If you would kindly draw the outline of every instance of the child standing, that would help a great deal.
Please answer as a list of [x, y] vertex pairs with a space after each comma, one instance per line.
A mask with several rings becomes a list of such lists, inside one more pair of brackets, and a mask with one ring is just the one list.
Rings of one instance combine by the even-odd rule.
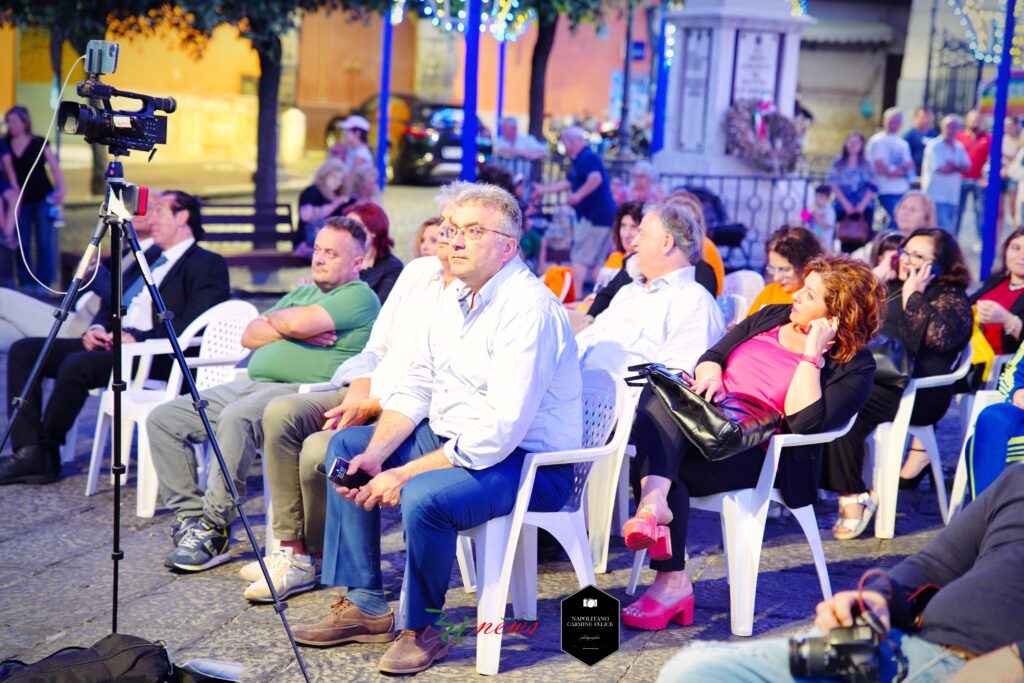
[[813, 232], [826, 250], [833, 251], [836, 220], [835, 210], [830, 200], [831, 194], [831, 187], [825, 183], [815, 188], [813, 204], [801, 212], [801, 218], [807, 228]]

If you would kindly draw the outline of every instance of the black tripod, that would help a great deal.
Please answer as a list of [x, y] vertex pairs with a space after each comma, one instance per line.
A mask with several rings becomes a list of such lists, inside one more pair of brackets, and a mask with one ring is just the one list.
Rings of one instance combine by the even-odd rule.
[[284, 612], [288, 604], [281, 602], [264, 561], [262, 552], [242, 507], [234, 480], [226, 464], [205, 410], [207, 402], [201, 398], [190, 372], [171, 323], [174, 314], [167, 310], [145, 259], [130, 218], [131, 212], [124, 209], [125, 201], [138, 187], [124, 182], [122, 165], [118, 159], [118, 154], [127, 154], [127, 149], [111, 148], [114, 159], [109, 163], [105, 173], [107, 191], [100, 209], [97, 226], [61, 304], [54, 312], [55, 320], [38, 357], [20, 394], [12, 400], [13, 412], [0, 445], [0, 450], [5, 445], [21, 412], [26, 397], [32, 390], [38, 380], [45, 362], [61, 328], [76, 300], [92, 260], [96, 257], [105, 233], [109, 230], [111, 255], [111, 280], [112, 346], [113, 362], [111, 388], [113, 395], [112, 438], [112, 472], [114, 480], [113, 537], [112, 633], [117, 633], [119, 577], [119, 562], [125, 557], [120, 545], [121, 475], [127, 471], [121, 460], [121, 395], [126, 389], [125, 379], [122, 375], [122, 319], [126, 312], [123, 304], [122, 239], [126, 240], [136, 260], [178, 364], [196, 410], [200, 417], [220, 468], [272, 596], [275, 610], [279, 615], [303, 677], [308, 683], [309, 677]]

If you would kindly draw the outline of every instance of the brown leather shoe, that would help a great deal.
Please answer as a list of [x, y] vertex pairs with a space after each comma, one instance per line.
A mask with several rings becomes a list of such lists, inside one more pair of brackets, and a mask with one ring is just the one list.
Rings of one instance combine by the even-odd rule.
[[310, 624], [298, 624], [293, 626], [293, 634], [296, 641], [304, 645], [325, 647], [350, 642], [375, 643], [380, 642], [390, 642], [395, 639], [393, 610], [382, 616], [371, 616], [364, 613], [345, 597], [331, 606], [330, 611], [321, 622]]
[[422, 671], [430, 667], [434, 662], [443, 658], [448, 654], [448, 644], [441, 639], [444, 630], [429, 626], [416, 630], [403, 630], [394, 643], [380, 660], [379, 667], [380, 672], [396, 674], [409, 674]]

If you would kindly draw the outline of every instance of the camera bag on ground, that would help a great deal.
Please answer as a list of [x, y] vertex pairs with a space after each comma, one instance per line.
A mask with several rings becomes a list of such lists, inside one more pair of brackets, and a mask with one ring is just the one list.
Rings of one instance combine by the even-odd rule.
[[[33, 664], [21, 666], [0, 679], [5, 683], [104, 683], [110, 681], [131, 681], [159, 683], [175, 680], [170, 654], [162, 643], [155, 643], [135, 636], [120, 634], [110, 634], [88, 648], [69, 647], [59, 651]], [[0, 665], [1, 672], [9, 662]]]
[[4, 683], [107, 683], [111, 681], [130, 683], [204, 683], [237, 681], [242, 669], [241, 665], [213, 660], [193, 660], [180, 667], [174, 665], [170, 653], [161, 641], [154, 642], [135, 636], [111, 633], [89, 648], [75, 647], [65, 648], [31, 665], [17, 660], [0, 661], [0, 680]]

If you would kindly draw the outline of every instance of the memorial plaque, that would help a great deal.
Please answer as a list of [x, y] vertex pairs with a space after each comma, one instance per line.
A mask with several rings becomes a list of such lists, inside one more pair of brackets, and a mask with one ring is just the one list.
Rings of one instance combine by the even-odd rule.
[[683, 31], [683, 46], [682, 91], [681, 95], [679, 137], [680, 151], [701, 154], [705, 152], [705, 138], [707, 127], [708, 94], [712, 40], [712, 30], [708, 28], [688, 28]]
[[774, 103], [777, 99], [777, 87], [779, 74], [781, 38], [781, 33], [739, 30], [737, 34], [732, 86], [732, 101], [747, 99], [759, 100], [766, 95]]

